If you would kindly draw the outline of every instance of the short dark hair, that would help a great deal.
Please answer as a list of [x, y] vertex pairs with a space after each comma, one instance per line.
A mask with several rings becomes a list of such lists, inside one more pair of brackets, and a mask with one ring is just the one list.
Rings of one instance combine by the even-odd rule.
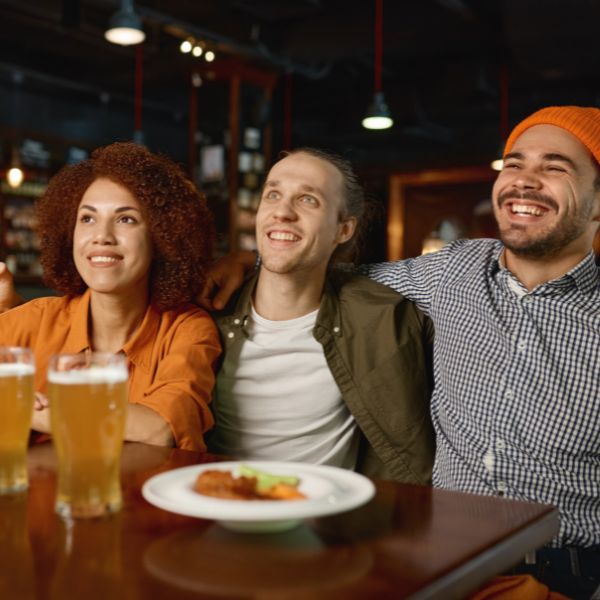
[[357, 223], [355, 232], [351, 239], [336, 248], [331, 258], [331, 263], [342, 262], [350, 262], [356, 259], [365, 236], [368, 230], [367, 205], [367, 198], [363, 187], [350, 161], [338, 154], [330, 151], [311, 147], [300, 147], [289, 151], [285, 151], [280, 154], [280, 159], [297, 154], [306, 154], [322, 160], [329, 163], [339, 171], [343, 180], [344, 204], [343, 211], [340, 215], [340, 221], [353, 216]]
[[86, 190], [96, 179], [105, 178], [126, 188], [138, 201], [148, 222], [153, 251], [149, 285], [151, 302], [161, 310], [166, 310], [193, 299], [203, 285], [208, 267], [211, 262], [214, 239], [213, 219], [205, 199], [178, 166], [168, 158], [154, 154], [141, 145], [129, 142], [120, 142], [95, 150], [90, 159], [63, 168], [52, 179], [37, 205], [37, 228], [40, 239], [41, 257], [45, 284], [61, 293], [69, 295], [81, 295], [87, 287], [77, 270], [73, 258], [73, 238], [79, 204]]

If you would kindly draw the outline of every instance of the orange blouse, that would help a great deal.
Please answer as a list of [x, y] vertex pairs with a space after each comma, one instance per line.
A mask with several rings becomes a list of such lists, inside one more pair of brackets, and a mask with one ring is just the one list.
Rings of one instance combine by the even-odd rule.
[[[129, 401], [147, 406], [156, 412], [170, 425], [177, 447], [190, 450], [202, 451], [206, 449], [202, 434], [215, 424], [209, 406], [215, 378], [214, 369], [221, 350], [217, 330], [210, 316], [200, 308], [191, 305], [175, 310], [160, 312], [150, 304], [139, 328], [122, 349], [129, 362]], [[46, 394], [47, 378], [47, 367], [50, 356], [56, 353], [79, 353], [91, 348], [88, 326], [90, 296], [89, 289], [81, 297], [47, 297], [34, 300], [0, 315], [0, 345], [25, 346], [33, 349], [36, 361], [35, 388]]]

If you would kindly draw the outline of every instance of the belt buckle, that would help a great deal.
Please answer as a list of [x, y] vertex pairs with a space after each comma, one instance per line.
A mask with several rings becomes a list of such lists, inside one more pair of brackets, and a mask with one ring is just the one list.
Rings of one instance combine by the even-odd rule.
[[569, 547], [567, 548], [569, 555], [571, 571], [574, 576], [581, 577], [581, 571], [579, 557], [577, 550], [577, 548], [573, 547]]

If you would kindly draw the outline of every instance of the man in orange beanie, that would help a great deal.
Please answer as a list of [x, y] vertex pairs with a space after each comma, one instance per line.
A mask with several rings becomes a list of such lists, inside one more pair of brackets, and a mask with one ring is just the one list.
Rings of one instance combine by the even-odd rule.
[[[576, 598], [600, 597], [600, 384], [598, 350], [600, 346], [600, 275], [591, 246], [600, 225], [600, 109], [570, 106], [543, 108], [517, 125], [507, 142], [504, 167], [493, 187], [493, 206], [501, 240], [458, 240], [435, 253], [392, 263], [362, 267], [362, 272], [413, 300], [435, 322], [435, 385], [431, 407], [437, 442], [433, 481], [435, 486], [557, 505], [561, 516], [560, 532], [549, 547], [529, 556], [527, 568], [552, 589]], [[211, 304], [218, 309], [242, 278], [242, 270], [255, 262], [253, 256], [239, 254], [224, 260], [212, 273], [212, 283], [221, 288]]]
[[407, 296], [432, 318], [435, 326], [435, 387], [431, 403], [437, 443], [433, 480], [435, 486], [557, 505], [561, 516], [560, 532], [551, 545], [532, 554], [515, 572], [532, 574], [551, 588], [574, 598], [600, 597], [600, 327], [600, 271], [594, 262], [593, 241], [600, 225], [600, 108], [567, 106], [543, 108], [518, 124], [507, 141], [503, 167], [493, 187], [492, 202], [501, 240], [460, 240], [431, 255], [366, 268], [367, 274]]

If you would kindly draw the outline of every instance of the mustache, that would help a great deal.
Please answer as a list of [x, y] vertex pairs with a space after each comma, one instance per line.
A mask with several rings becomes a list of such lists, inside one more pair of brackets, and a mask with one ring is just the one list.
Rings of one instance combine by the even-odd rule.
[[534, 191], [533, 190], [520, 192], [515, 190], [509, 190], [511, 191], [506, 191], [500, 194], [497, 199], [498, 206], [501, 207], [506, 201], [515, 199], [530, 200], [546, 206], [558, 212], [558, 205], [555, 200], [551, 197], [542, 193]]

